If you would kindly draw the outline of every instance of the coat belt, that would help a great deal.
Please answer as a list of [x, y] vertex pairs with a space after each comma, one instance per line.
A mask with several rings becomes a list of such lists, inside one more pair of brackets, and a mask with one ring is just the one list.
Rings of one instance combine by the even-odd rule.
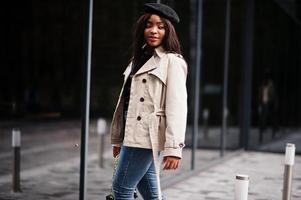
[[157, 117], [158, 116], [165, 116], [165, 110], [163, 109], [159, 109], [155, 111]]

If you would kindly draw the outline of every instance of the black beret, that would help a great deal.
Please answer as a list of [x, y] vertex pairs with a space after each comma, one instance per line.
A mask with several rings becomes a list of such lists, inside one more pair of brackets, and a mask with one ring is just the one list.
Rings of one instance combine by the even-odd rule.
[[143, 6], [145, 7], [145, 12], [147, 13], [151, 13], [156, 14], [160, 16], [170, 20], [171, 22], [175, 23], [179, 23], [180, 20], [179, 17], [175, 11], [170, 7], [166, 5], [159, 3], [147, 3]]

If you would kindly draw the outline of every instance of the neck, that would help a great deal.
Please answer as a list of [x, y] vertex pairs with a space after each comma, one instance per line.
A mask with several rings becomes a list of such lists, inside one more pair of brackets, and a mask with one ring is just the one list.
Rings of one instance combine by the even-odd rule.
[[154, 50], [155, 48], [148, 45], [145, 45], [142, 50], [143, 52], [144, 53], [148, 55], [152, 55], [154, 52]]

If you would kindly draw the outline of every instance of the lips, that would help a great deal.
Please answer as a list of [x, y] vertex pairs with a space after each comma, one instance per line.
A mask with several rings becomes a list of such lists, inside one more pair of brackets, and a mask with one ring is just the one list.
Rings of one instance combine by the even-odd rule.
[[149, 38], [148, 36], [148, 40], [151, 42], [155, 42], [160, 39], [157, 37], [150, 36]]

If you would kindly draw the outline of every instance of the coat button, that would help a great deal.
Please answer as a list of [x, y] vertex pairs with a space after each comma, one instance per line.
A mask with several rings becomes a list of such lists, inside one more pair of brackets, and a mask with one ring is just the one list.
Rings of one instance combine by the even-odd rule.
[[148, 81], [146, 79], [142, 79], [142, 82], [145, 83]]
[[140, 99], [140, 102], [144, 102], [144, 98], [142, 96]]
[[180, 143], [179, 146], [180, 148], [184, 148], [185, 146], [185, 144], [184, 143]]
[[138, 116], [137, 119], [139, 122], [141, 120], [141, 116]]

